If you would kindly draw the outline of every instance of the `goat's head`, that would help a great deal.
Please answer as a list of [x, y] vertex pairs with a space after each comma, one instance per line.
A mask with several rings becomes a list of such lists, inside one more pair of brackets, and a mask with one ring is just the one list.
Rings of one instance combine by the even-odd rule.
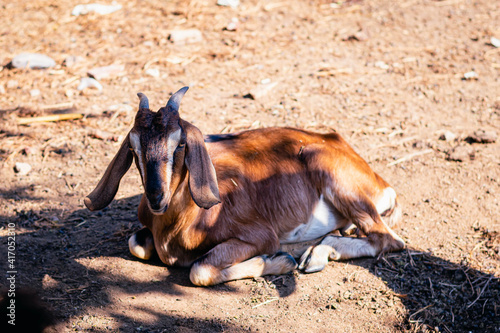
[[133, 159], [140, 172], [150, 210], [155, 214], [161, 214], [165, 212], [172, 197], [189, 171], [189, 188], [194, 202], [199, 206], [207, 209], [220, 202], [215, 170], [205, 147], [203, 136], [199, 129], [179, 117], [179, 103], [189, 87], [184, 87], [171, 96], [166, 106], [156, 112], [150, 111], [147, 97], [143, 94], [139, 93], [140, 102], [134, 125], [94, 191], [85, 198], [85, 205], [91, 210], [98, 210], [107, 206], [113, 199], [118, 189], [120, 180], [130, 167]]

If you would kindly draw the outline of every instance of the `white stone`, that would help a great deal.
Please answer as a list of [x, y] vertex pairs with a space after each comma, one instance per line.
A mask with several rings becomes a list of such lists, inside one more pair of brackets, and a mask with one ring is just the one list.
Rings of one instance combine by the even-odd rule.
[[74, 7], [74, 8], [71, 13], [74, 16], [85, 15], [91, 12], [94, 12], [98, 14], [103, 15], [110, 14], [119, 10], [122, 9], [122, 5], [116, 4], [110, 5], [94, 4], [80, 4]]
[[51, 58], [45, 55], [36, 53], [21, 53], [13, 58], [11, 63], [13, 67], [18, 68], [42, 69], [47, 68], [53, 67], [56, 65], [55, 61]]
[[243, 97], [245, 97], [257, 100], [262, 98], [269, 94], [278, 84], [278, 82], [274, 82], [266, 84], [261, 84], [252, 89], [248, 94]]
[[17, 89], [19, 85], [18, 81], [16, 80], [10, 80], [8, 81], [7, 82], [7, 86], [6, 84], [7, 89]]
[[197, 29], [188, 29], [186, 30], [177, 30], [171, 31], [170, 35], [169, 36], [169, 40], [175, 44], [179, 44], [179, 45], [192, 43], [196, 43], [202, 41], [203, 39], [201, 31]]
[[387, 69], [389, 69], [389, 64], [388, 66], [385, 62], [381, 61], [377, 61], [375, 64], [376, 67], [386, 70]]
[[472, 71], [465, 73], [463, 76], [464, 79], [467, 80], [477, 80], [479, 76], [478, 75], [476, 72]]
[[239, 26], [239, 22], [238, 18], [233, 17], [229, 23], [227, 24], [226, 29], [228, 31], [235, 31], [237, 30]]
[[26, 175], [30, 172], [32, 168], [30, 164], [26, 163], [16, 162], [14, 167], [14, 171], [19, 175]]
[[111, 65], [93, 68], [89, 70], [87, 74], [91, 77], [97, 80], [102, 80], [100, 79], [106, 78], [113, 77], [118, 75], [124, 71], [125, 67], [123, 64], [113, 64]]
[[494, 38], [496, 37], [491, 37], [490, 41], [493, 46], [499, 48], [500, 46], [500, 39]]
[[123, 112], [131, 112], [134, 110], [133, 107], [127, 104], [113, 104], [115, 105], [110, 105], [107, 109], [107, 110], [112, 112], [116, 111]]
[[86, 88], [94, 88], [100, 91], [103, 90], [103, 86], [96, 80], [92, 78], [86, 77], [81, 79], [80, 83], [76, 89], [80, 91], [83, 90]]
[[29, 91], [31, 92], [30, 93], [31, 97], [37, 97], [41, 95], [39, 94], [41, 94], [39, 89], [33, 89]]
[[158, 69], [155, 69], [151, 68], [149, 69], [148, 69], [144, 72], [148, 75], [156, 78], [160, 76], [160, 73]]
[[441, 135], [439, 139], [442, 140], [449, 141], [453, 141], [458, 136], [452, 132], [448, 130]]
[[222, 6], [226, 6], [234, 8], [237, 8], [239, 6], [240, 2], [239, 0], [218, 0], [217, 3], [217, 5]]

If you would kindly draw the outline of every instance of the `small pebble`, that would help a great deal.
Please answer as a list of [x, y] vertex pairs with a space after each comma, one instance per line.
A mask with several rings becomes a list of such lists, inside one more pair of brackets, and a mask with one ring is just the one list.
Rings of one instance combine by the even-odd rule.
[[473, 133], [473, 134], [466, 138], [466, 141], [473, 143], [492, 143], [496, 142], [498, 136], [495, 130], [489, 131], [482, 130], [478, 130]]
[[155, 69], [151, 68], [149, 69], [148, 69], [144, 72], [148, 75], [156, 78], [160, 76], [160, 73], [158, 69]]
[[74, 7], [74, 8], [70, 14], [74, 16], [85, 15], [92, 12], [102, 15], [105, 15], [110, 14], [119, 10], [122, 8], [122, 5], [117, 4], [113, 5], [107, 5], [97, 4], [93, 3], [95, 4], [80, 4]]
[[123, 112], [131, 112], [134, 110], [133, 107], [127, 104], [113, 104], [115, 105], [110, 105], [107, 109], [107, 111], [114, 112], [118, 112], [116, 111]]
[[36, 53], [21, 53], [12, 59], [11, 63], [14, 68], [20, 68], [41, 69], [53, 67], [56, 65], [55, 61], [51, 58], [45, 55]]
[[389, 64], [388, 66], [385, 62], [381, 61], [377, 61], [375, 64], [376, 67], [383, 69], [389, 69]]
[[63, 65], [69, 68], [75, 66], [75, 65], [83, 60], [83, 57], [77, 56], [69, 56], [65, 58], [63, 62]]
[[472, 71], [468, 72], [463, 75], [463, 79], [468, 80], [477, 80], [479, 76], [478, 75], [476, 72]]
[[463, 162], [469, 160], [473, 160], [475, 157], [475, 151], [472, 147], [468, 146], [457, 146], [451, 150], [448, 154], [447, 160], [454, 161]]
[[78, 84], [77, 90], [81, 91], [85, 89], [86, 88], [94, 88], [99, 90], [99, 91], [103, 90], [103, 86], [96, 80], [94, 78], [90, 78], [87, 77], [83, 78], [82, 78], [79, 85]]
[[37, 97], [41, 95], [39, 94], [41, 94], [39, 89], [33, 89], [29, 91], [31, 92], [30, 93], [31, 97]]
[[493, 46], [497, 48], [499, 48], [500, 46], [500, 39], [494, 38], [496, 37], [491, 37], [490, 41]]
[[180, 45], [201, 42], [203, 39], [202, 34], [200, 30], [196, 29], [188, 29], [186, 30], [175, 30], [171, 32], [169, 36], [169, 40], [175, 44], [179, 44]]
[[100, 79], [116, 76], [122, 72], [125, 68], [126, 67], [122, 64], [114, 64], [106, 66], [98, 67], [89, 70], [87, 73], [89, 76], [97, 80], [102, 80]]
[[35, 155], [39, 153], [39, 152], [38, 148], [29, 146], [27, 146], [23, 148], [22, 151], [23, 154], [28, 156], [31, 155]]
[[240, 1], [238, 0], [218, 0], [217, 3], [217, 5], [221, 6], [225, 6], [229, 7], [236, 8], [240, 5]]
[[273, 89], [278, 85], [278, 82], [273, 82], [275, 83], [261, 84], [251, 90], [250, 91], [250, 92], [243, 97], [247, 98], [250, 98], [256, 100], [263, 98], [265, 96]]
[[11, 80], [7, 81], [7, 89], [17, 89], [19, 85], [17, 80]]
[[225, 28], [225, 30], [230, 31], [235, 31], [237, 30], [239, 26], [239, 22], [238, 18], [232, 18], [230, 22], [229, 22]]
[[347, 37], [342, 38], [343, 41], [366, 41], [368, 38], [367, 34], [365, 32], [361, 30], [351, 35], [345, 36]]
[[446, 132], [442, 134], [439, 138], [441, 140], [448, 141], [452, 141], [456, 139], [457, 135], [452, 132], [447, 130]]
[[26, 175], [30, 172], [32, 168], [30, 164], [26, 163], [16, 162], [14, 167], [14, 171], [19, 175]]
[[3, 94], [7, 93], [6, 92], [5, 88], [3, 84], [0, 84], [0, 95]]

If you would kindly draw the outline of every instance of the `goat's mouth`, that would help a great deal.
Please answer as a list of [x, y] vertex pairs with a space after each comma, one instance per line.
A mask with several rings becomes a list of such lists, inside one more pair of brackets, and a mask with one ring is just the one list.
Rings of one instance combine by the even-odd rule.
[[153, 205], [148, 201], [148, 205], [151, 212], [155, 215], [161, 215], [165, 213], [168, 207], [168, 205], [166, 204], [161, 204]]

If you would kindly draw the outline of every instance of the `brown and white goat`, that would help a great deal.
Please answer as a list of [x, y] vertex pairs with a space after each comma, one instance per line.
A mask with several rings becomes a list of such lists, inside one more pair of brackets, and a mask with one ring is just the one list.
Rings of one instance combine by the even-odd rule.
[[[180, 101], [188, 88], [186, 87], [173, 94], [166, 105], [157, 112], [150, 111], [147, 97], [139, 92], [140, 103], [135, 123], [95, 189], [84, 201], [89, 210], [98, 210], [107, 206], [114, 198], [121, 180], [134, 159], [141, 175], [145, 191], [138, 209], [139, 220], [145, 227], [129, 239], [131, 253], [142, 259], [149, 259], [155, 250], [162, 261], [168, 265], [191, 266], [190, 277], [192, 284], [206, 286], [238, 279], [291, 272], [297, 265], [293, 257], [282, 250], [290, 250], [299, 261], [299, 269], [309, 273], [322, 270], [330, 259], [335, 260], [372, 256], [404, 248], [404, 241], [390, 229], [401, 217], [394, 190], [336, 133], [320, 134], [289, 128], [270, 128], [246, 131], [235, 134], [203, 136], [199, 129], [181, 118], [178, 112]], [[358, 237], [346, 237], [344, 231], [353, 226], [357, 227]], [[340, 230], [344, 236], [332, 234]]]

